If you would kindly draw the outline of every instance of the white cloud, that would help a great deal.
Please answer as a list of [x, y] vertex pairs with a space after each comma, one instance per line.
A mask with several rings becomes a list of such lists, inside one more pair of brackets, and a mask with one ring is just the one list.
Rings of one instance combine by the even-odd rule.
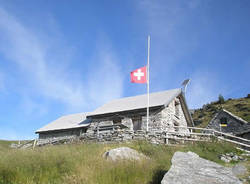
[[[119, 72], [119, 68], [114, 61], [113, 52], [110, 50], [104, 53], [103, 48], [99, 48], [96, 53], [100, 56], [98, 65], [85, 68], [84, 74], [88, 73], [90, 75], [84, 81], [77, 79], [72, 69], [69, 75], [68, 68], [69, 60], [72, 58], [69, 51], [71, 47], [57, 46], [61, 44], [59, 38], [54, 35], [54, 37], [44, 36], [39, 35], [37, 33], [7, 12], [4, 9], [0, 8], [0, 33], [4, 42], [0, 43], [0, 51], [10, 60], [15, 62], [19, 66], [26, 77], [26, 81], [23, 83], [29, 83], [34, 88], [32, 91], [46, 97], [66, 104], [70, 111], [85, 111], [85, 108], [89, 108], [90, 104], [94, 107], [99, 104], [108, 99], [118, 97], [122, 95], [122, 78]], [[34, 104], [29, 101], [26, 105], [32, 109], [34, 108]], [[62, 52], [67, 57], [61, 56]], [[29, 88], [25, 91], [29, 94]], [[57, 51], [61, 49], [61, 53]]]
[[144, 18], [148, 33], [151, 35], [151, 48], [152, 52], [151, 57], [151, 66], [152, 72], [151, 76], [152, 80], [159, 78], [159, 74], [164, 74], [164, 84], [162, 83], [155, 85], [155, 87], [160, 89], [162, 85], [166, 86], [167, 85], [174, 82], [179, 85], [179, 79], [176, 77], [173, 78], [173, 74], [176, 75], [176, 73], [172, 73], [173, 69], [175, 69], [182, 63], [187, 62], [186, 57], [191, 55], [198, 47], [198, 35], [192, 31], [188, 30], [189, 25], [187, 17], [190, 17], [195, 10], [199, 7], [199, 1], [195, 0], [186, 2], [172, 1], [167, 1], [161, 0], [159, 1], [141, 0], [139, 4], [139, 9], [142, 10]]
[[93, 71], [89, 74], [88, 78], [90, 78], [88, 86], [89, 93], [91, 100], [95, 102], [96, 104], [101, 105], [109, 100], [121, 97], [123, 93], [123, 79], [121, 71], [118, 64], [116, 63], [120, 60], [111, 53], [109, 49], [105, 50], [105, 49], [99, 53], [98, 59], [98, 63], [96, 63], [96, 69], [92, 70]]
[[[145, 18], [145, 22], [148, 28], [148, 32], [152, 35], [151, 38], [152, 42], [151, 46], [154, 55], [151, 60], [152, 86], [155, 81], [154, 88], [160, 89], [168, 87], [180, 87], [180, 81], [189, 78], [193, 79], [187, 89], [187, 100], [190, 107], [188, 108], [195, 108], [200, 107], [204, 104], [217, 99], [218, 94], [222, 92], [224, 86], [220, 86], [217, 77], [213, 74], [206, 71], [200, 72], [202, 71], [197, 72], [194, 67], [192, 72], [189, 66], [185, 71], [184, 67], [189, 57], [199, 49], [199, 41], [202, 35], [190, 28], [190, 24], [194, 25], [194, 22], [189, 22], [194, 20], [197, 25], [202, 25], [204, 20], [203, 17], [205, 14], [199, 13], [200, 17], [195, 16], [198, 10], [200, 13], [200, 8], [206, 6], [206, 2], [195, 0], [183, 2], [177, 1], [167, 1], [161, 0], [157, 1], [141, 0], [138, 7], [143, 11]], [[158, 79], [164, 77], [164, 80], [156, 80]]]
[[31, 97], [24, 94], [23, 94], [20, 100], [20, 107], [22, 110], [22, 116], [26, 118], [27, 121], [29, 117], [30, 118], [32, 119], [33, 118], [29, 116], [33, 114], [35, 114], [37, 118], [38, 117], [44, 116], [48, 111], [48, 107], [44, 107], [49, 105], [44, 102], [42, 104], [41, 102], [37, 102], [37, 101], [31, 98]]
[[1, 44], [1, 49], [6, 56], [10, 59], [16, 62], [28, 75], [32, 81], [39, 89], [42, 94], [55, 99], [59, 100], [72, 106], [81, 106], [81, 104], [84, 104], [84, 99], [83, 94], [80, 93], [81, 89], [81, 85], [71, 83], [71, 81], [65, 78], [62, 68], [60, 65], [61, 63], [52, 68], [47, 64], [51, 60], [47, 56], [49, 51], [48, 51], [36, 35], [30, 30], [24, 26], [13, 17], [8, 14], [7, 12], [0, 8], [0, 14], [1, 18], [0, 23], [0, 29], [6, 40], [5, 44]]

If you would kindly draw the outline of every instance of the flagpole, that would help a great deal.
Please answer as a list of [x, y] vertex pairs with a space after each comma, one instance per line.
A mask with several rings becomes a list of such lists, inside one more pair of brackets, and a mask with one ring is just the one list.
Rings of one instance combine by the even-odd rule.
[[150, 51], [150, 37], [148, 34], [148, 50], [147, 65], [147, 122], [146, 129], [148, 133], [149, 118], [149, 82], [150, 84], [149, 77], [149, 71], [150, 67], [149, 63]]

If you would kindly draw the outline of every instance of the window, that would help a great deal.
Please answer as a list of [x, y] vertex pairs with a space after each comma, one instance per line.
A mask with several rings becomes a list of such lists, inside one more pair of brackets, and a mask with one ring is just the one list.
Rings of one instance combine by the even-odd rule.
[[115, 117], [113, 120], [113, 124], [121, 124], [121, 118], [119, 117]]
[[220, 124], [223, 125], [227, 126], [227, 122], [228, 124], [227, 119], [226, 117], [222, 117], [220, 120]]

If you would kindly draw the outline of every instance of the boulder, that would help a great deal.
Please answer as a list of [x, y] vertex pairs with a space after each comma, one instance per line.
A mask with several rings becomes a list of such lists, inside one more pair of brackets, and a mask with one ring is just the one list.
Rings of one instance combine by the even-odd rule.
[[112, 149], [104, 153], [103, 156], [105, 158], [108, 160], [114, 161], [121, 160], [139, 160], [145, 158], [146, 158], [146, 156], [140, 153], [139, 153], [135, 150], [128, 147], [121, 147], [113, 149]]
[[239, 164], [235, 165], [232, 169], [233, 174], [238, 175], [243, 175], [247, 172], [247, 168], [243, 165], [242, 164]]
[[235, 154], [232, 158], [233, 161], [238, 161], [239, 159], [240, 158], [236, 155]]
[[186, 152], [188, 153], [180, 152], [176, 152], [172, 158], [171, 163], [172, 161], [172, 165], [170, 169], [165, 175], [162, 181], [161, 180], [161, 184], [199, 184], [197, 183], [204, 184], [241, 184], [242, 182], [232, 173], [232, 169], [224, 167], [218, 164], [199, 157], [198, 155], [192, 152]]
[[225, 162], [228, 163], [231, 161], [231, 157], [221, 156], [220, 159]]

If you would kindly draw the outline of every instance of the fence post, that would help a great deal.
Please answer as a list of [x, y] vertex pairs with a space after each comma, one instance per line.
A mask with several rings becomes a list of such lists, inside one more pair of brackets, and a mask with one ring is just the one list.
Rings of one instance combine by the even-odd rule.
[[35, 147], [37, 142], [36, 138], [33, 143], [33, 150]]
[[168, 135], [166, 131], [165, 135], [166, 133], [166, 144], [168, 144]]

